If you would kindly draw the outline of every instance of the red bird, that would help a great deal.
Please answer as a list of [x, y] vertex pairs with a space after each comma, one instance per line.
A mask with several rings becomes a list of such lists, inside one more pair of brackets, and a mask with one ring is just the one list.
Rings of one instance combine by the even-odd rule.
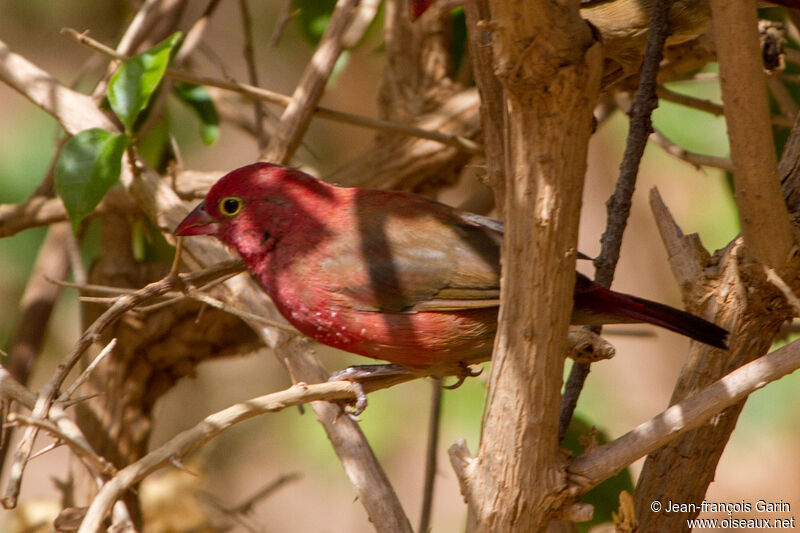
[[[499, 221], [461, 211], [420, 196], [403, 192], [336, 187], [294, 169], [267, 163], [257, 163], [229, 172], [212, 187], [205, 199], [180, 224], [174, 233], [179, 236], [212, 235], [238, 251], [248, 268], [261, 283], [283, 316], [299, 331], [323, 344], [433, 374], [444, 375], [466, 364], [490, 359], [497, 323], [500, 280], [500, 250], [503, 228]], [[608, 290], [577, 273], [572, 323], [591, 324], [648, 322], [719, 348], [725, 348], [726, 331], [710, 322], [662, 304]]]

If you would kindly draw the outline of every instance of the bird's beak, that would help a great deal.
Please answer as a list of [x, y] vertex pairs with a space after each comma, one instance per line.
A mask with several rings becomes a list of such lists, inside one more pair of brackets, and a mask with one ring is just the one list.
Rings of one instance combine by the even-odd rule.
[[219, 229], [219, 224], [205, 210], [204, 202], [201, 202], [177, 227], [173, 233], [177, 236], [212, 235], [217, 233]]

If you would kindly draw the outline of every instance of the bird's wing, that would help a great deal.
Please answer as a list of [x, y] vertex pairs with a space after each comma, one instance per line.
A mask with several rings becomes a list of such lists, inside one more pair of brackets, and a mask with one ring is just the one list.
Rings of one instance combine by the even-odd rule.
[[363, 310], [390, 312], [446, 311], [497, 306], [499, 301], [501, 222], [476, 215], [466, 214], [443, 205], [414, 197], [395, 195], [366, 202], [357, 209], [357, 238], [342, 239], [341, 247], [334, 243], [318, 273], [325, 280], [348, 280], [335, 289], [351, 305]]

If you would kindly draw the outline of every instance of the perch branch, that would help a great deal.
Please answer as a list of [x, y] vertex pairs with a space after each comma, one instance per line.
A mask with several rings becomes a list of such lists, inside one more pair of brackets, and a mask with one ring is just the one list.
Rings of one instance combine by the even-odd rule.
[[707, 387], [695, 393], [610, 443], [592, 449], [574, 459], [567, 470], [582, 492], [600, 483], [637, 459], [657, 449], [690, 429], [697, 427], [722, 410], [739, 402], [758, 389], [800, 368], [800, 342], [796, 341], [788, 345], [738, 368]]
[[[120, 498], [124, 492], [151, 473], [170, 464], [172, 458], [182, 458], [197, 448], [236, 424], [262, 414], [279, 411], [292, 406], [318, 401], [352, 400], [356, 398], [356, 389], [352, 383], [344, 381], [335, 381], [308, 385], [300, 383], [285, 390], [258, 397], [231, 406], [209, 416], [193, 427], [180, 433], [142, 458], [120, 470], [115, 476], [104, 485], [93, 501], [80, 528], [79, 533], [93, 533], [99, 531], [105, 518], [116, 500]], [[365, 390], [371, 392], [419, 377], [411, 374], [389, 380], [378, 380], [364, 383]]]
[[[226, 274], [240, 268], [240, 261], [235, 260], [204, 271], [178, 276], [170, 276], [150, 284], [131, 295], [123, 295], [90, 326], [80, 337], [71, 351], [59, 364], [48, 382], [41, 391], [32, 412], [32, 417], [39, 420], [46, 418], [60, 388], [69, 372], [88, 348], [98, 339], [102, 331], [127, 311], [154, 297], [159, 296], [186, 283], [206, 281], [209, 277]], [[25, 465], [30, 457], [38, 428], [30, 425], [24, 433], [14, 454], [7, 486], [3, 499], [3, 505], [7, 508], [13, 508], [16, 504]]]

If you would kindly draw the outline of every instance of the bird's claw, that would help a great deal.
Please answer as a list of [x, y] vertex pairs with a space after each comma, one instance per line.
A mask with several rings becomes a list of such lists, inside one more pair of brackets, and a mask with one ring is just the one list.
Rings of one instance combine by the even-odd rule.
[[362, 384], [356, 380], [349, 380], [354, 389], [355, 397], [355, 402], [352, 404], [347, 404], [344, 408], [346, 414], [354, 421], [358, 422], [359, 420], [357, 417], [366, 409], [368, 401], [366, 392]]
[[467, 365], [460, 363], [460, 370], [456, 376], [457, 380], [454, 384], [450, 385], [443, 385], [443, 388], [450, 390], [454, 390], [461, 386], [468, 377], [478, 377], [483, 371], [483, 367], [476, 370], [473, 369]]

